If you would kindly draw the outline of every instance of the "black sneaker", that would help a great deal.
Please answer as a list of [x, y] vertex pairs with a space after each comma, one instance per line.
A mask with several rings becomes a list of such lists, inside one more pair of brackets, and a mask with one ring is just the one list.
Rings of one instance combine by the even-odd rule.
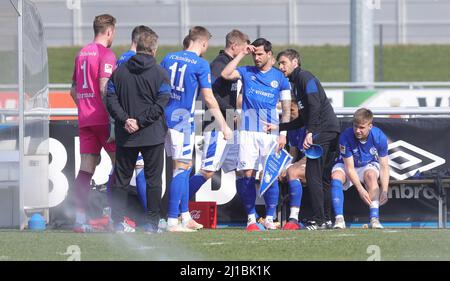
[[312, 230], [310, 231], [317, 230], [323, 230], [327, 229], [326, 223], [319, 224], [314, 221], [308, 221], [305, 225], [305, 229], [308, 230]]

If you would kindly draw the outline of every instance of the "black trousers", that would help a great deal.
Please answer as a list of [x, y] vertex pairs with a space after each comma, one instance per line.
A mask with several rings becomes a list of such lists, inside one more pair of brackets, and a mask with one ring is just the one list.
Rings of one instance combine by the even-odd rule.
[[331, 219], [331, 191], [330, 187], [332, 166], [336, 157], [337, 157], [339, 136], [338, 132], [322, 132], [315, 137], [313, 142], [322, 146], [323, 150], [323, 156], [317, 159], [307, 159], [306, 166], [306, 179], [309, 190], [311, 205], [313, 214], [311, 220], [321, 224]]
[[152, 146], [134, 147], [123, 147], [117, 146], [116, 152], [115, 175], [115, 180], [111, 190], [112, 198], [112, 217], [115, 222], [123, 221], [122, 220], [126, 210], [127, 200], [127, 195], [126, 188], [129, 184], [133, 175], [138, 153], [141, 152], [144, 162], [144, 173], [146, 181], [146, 189], [147, 207], [146, 222], [154, 225], [158, 224], [160, 217], [162, 185], [162, 174], [164, 162], [164, 143]]

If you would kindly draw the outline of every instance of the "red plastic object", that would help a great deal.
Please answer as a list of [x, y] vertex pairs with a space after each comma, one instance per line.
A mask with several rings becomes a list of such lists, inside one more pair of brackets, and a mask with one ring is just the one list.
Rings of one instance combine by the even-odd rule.
[[189, 208], [191, 216], [195, 221], [203, 225], [205, 227], [203, 228], [208, 228], [215, 229], [217, 225], [217, 206], [216, 202], [194, 202], [190, 201], [189, 204]]

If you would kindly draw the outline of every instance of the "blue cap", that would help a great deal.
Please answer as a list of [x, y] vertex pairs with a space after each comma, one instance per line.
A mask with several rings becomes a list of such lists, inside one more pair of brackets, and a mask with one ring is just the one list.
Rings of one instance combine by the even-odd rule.
[[29, 230], [36, 231], [40, 231], [45, 230], [46, 226], [46, 224], [45, 220], [40, 213], [36, 213], [32, 215], [28, 222], [28, 226]]
[[307, 158], [314, 159], [320, 158], [322, 156], [323, 150], [321, 146], [317, 144], [312, 144], [309, 149], [305, 150], [305, 152], [304, 152]]

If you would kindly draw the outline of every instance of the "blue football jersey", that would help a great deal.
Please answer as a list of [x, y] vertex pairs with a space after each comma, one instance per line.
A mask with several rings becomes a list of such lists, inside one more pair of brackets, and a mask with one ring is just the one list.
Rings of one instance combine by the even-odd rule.
[[277, 125], [279, 124], [279, 119], [276, 107], [283, 91], [289, 91], [288, 95], [290, 96], [291, 87], [289, 82], [282, 72], [272, 67], [268, 72], [261, 72], [257, 67], [253, 66], [243, 66], [236, 69], [240, 73], [243, 86], [242, 119], [241, 130], [263, 132], [264, 122]]
[[388, 155], [388, 144], [386, 135], [377, 127], [372, 127], [369, 133], [367, 140], [364, 142], [359, 141], [355, 136], [352, 128], [348, 128], [343, 131], [340, 136], [339, 142], [340, 156], [338, 160], [339, 163], [343, 163], [343, 158], [347, 158], [353, 155], [354, 165], [356, 167], [362, 167], [366, 165], [371, 162], [379, 162], [379, 157], [384, 157]]
[[[129, 50], [121, 55], [120, 57], [116, 62], [116, 70], [117, 68], [117, 67], [126, 62], [133, 56], [137, 53], [135, 51]], [[108, 92], [115, 92], [114, 86], [111, 80], [109, 80], [108, 83]]]
[[196, 53], [188, 51], [180, 51], [178, 52], [170, 53], [162, 60], [161, 65], [168, 72], [172, 87], [170, 100], [165, 110], [166, 121], [169, 128], [175, 129], [182, 131], [182, 125], [190, 124], [193, 130], [194, 119], [195, 101], [201, 88], [211, 88], [211, 77], [209, 63], [204, 59], [198, 56]]
[[136, 53], [136, 52], [132, 50], [128, 50], [128, 51], [122, 54], [117, 61], [116, 64], [117, 67], [126, 62], [132, 57], [137, 54]]

